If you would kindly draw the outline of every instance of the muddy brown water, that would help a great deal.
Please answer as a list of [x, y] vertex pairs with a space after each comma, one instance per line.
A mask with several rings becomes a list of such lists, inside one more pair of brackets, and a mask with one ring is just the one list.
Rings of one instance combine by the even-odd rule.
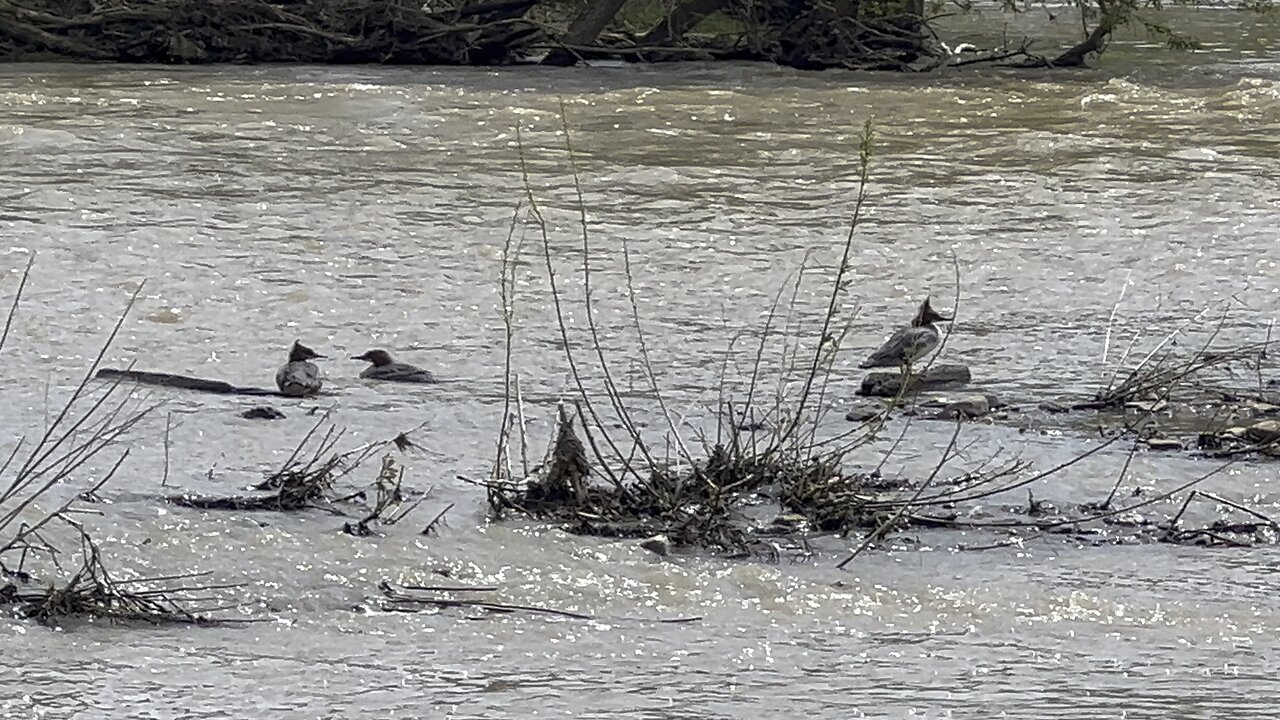
[[[779, 289], [812, 257], [785, 338], [810, 338], [854, 202], [857, 127], [874, 114], [877, 137], [868, 208], [854, 246], [853, 279], [841, 316], [853, 323], [828, 399], [837, 411], [858, 385], [857, 362], [926, 292], [950, 306], [959, 267], [960, 313], [944, 357], [971, 364], [983, 386], [1018, 401], [1087, 394], [1106, 370], [1101, 358], [1112, 307], [1129, 280], [1111, 338], [1111, 359], [1139, 332], [1136, 354], [1203, 309], [1235, 296], [1223, 343], [1263, 336], [1280, 299], [1275, 230], [1280, 224], [1280, 71], [1263, 28], [1197, 18], [1212, 52], [1172, 56], [1135, 37], [1118, 44], [1100, 69], [1068, 74], [954, 73], [938, 78], [799, 73], [757, 66], [604, 67], [570, 72], [518, 69], [6, 67], [0, 70], [0, 212], [7, 298], [30, 250], [40, 255], [4, 357], [3, 448], [44, 429], [141, 279], [143, 297], [108, 356], [109, 364], [266, 385], [295, 337], [329, 354], [325, 397], [276, 403], [289, 417], [274, 423], [238, 419], [248, 399], [138, 391], [165, 404], [126, 437], [131, 456], [91, 520], [123, 575], [205, 570], [218, 582], [241, 582], [255, 626], [211, 629], [85, 626], [59, 631], [5, 620], [0, 717], [778, 717], [1171, 717], [1272, 716], [1278, 701], [1275, 548], [1090, 547], [1051, 540], [980, 552], [956, 549], [993, 538], [965, 533], [911, 534], [837, 572], [833, 567], [852, 541], [826, 540], [808, 563], [729, 562], [700, 556], [659, 559], [628, 543], [576, 538], [523, 524], [486, 524], [481, 491], [457, 479], [486, 474], [501, 410], [503, 335], [497, 290], [503, 239], [523, 191], [515, 127], [521, 126], [531, 185], [547, 214], [572, 328], [582, 345], [581, 253], [558, 107], [564, 97], [590, 219], [601, 344], [655, 428], [661, 421], [645, 399], [620, 254], [625, 239], [654, 368], [687, 425], [708, 426], [729, 340], [742, 333], [729, 373], [749, 371], [752, 340]], [[158, 504], [169, 421], [168, 486], [198, 492], [235, 493], [283, 458], [315, 421], [311, 408], [331, 408], [347, 447], [415, 427], [424, 452], [407, 458], [407, 484], [433, 493], [407, 523], [370, 540], [344, 536], [334, 516], [198, 512]], [[571, 390], [533, 232], [520, 259], [516, 359], [537, 443], [547, 436], [554, 399]], [[378, 610], [378, 581], [431, 582], [443, 568], [457, 581], [499, 585], [504, 600], [596, 613], [597, 622], [465, 611], [397, 615]], [[965, 430], [963, 467], [1000, 451], [1048, 467], [1093, 446], [1087, 433], [1031, 418], [1032, 432], [981, 424]], [[1126, 455], [1117, 447], [1036, 486], [1037, 497], [1065, 504], [1104, 496]], [[437, 388], [372, 385], [356, 380], [361, 364], [340, 359], [380, 345], [451, 380]], [[1243, 462], [1206, 481], [1205, 489], [1277, 513], [1276, 466]], [[1167, 490], [1214, 467], [1193, 457], [1139, 453], [1127, 487]], [[949, 425], [920, 422], [887, 467], [906, 476], [929, 467], [949, 438]], [[439, 538], [413, 532], [448, 503], [456, 503]], [[664, 626], [649, 619], [693, 615], [701, 622]], [[1025, 503], [1020, 495], [988, 501], [988, 509]]]

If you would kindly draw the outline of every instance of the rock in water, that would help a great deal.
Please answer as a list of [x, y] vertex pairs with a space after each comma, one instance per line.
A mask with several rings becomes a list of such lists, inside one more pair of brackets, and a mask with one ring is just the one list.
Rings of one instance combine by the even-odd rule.
[[1256, 402], [1246, 408], [1253, 417], [1270, 417], [1280, 415], [1280, 406], [1266, 402]]
[[[951, 364], [936, 364], [923, 373], [912, 374], [907, 385], [907, 392], [917, 392], [927, 390], [941, 390], [965, 385], [971, 381], [971, 373], [967, 366]], [[902, 390], [902, 373], [893, 371], [875, 371], [866, 375], [857, 394], [862, 396], [881, 397], [896, 397]]]
[[1259, 445], [1270, 444], [1280, 442], [1280, 421], [1276, 420], [1262, 420], [1251, 425], [1244, 429], [1243, 435], [1246, 439]]
[[640, 547], [662, 557], [669, 555], [671, 548], [670, 540], [664, 535], [659, 534], [643, 540], [639, 544]]
[[271, 406], [256, 406], [239, 414], [241, 417], [247, 419], [258, 419], [273, 420], [284, 419], [285, 416], [283, 412]]
[[1153, 400], [1136, 400], [1125, 403], [1124, 407], [1127, 409], [1135, 410], [1141, 413], [1158, 413], [1165, 409], [1168, 405], [1167, 401], [1163, 399], [1157, 399]]
[[1177, 451], [1185, 449], [1183, 445], [1178, 439], [1152, 437], [1140, 441], [1153, 451]]
[[884, 407], [877, 402], [873, 401], [862, 401], [855, 404], [846, 414], [846, 420], [853, 422], [865, 422], [873, 419], [877, 417], [884, 411]]
[[941, 419], [972, 419], [982, 417], [990, 413], [993, 404], [988, 396], [981, 394], [975, 394], [951, 398], [941, 398], [929, 404], [942, 406], [935, 417]]

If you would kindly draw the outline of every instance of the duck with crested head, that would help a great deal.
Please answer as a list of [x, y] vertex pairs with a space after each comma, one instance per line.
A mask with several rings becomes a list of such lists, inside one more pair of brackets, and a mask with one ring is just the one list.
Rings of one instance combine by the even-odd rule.
[[412, 365], [395, 361], [389, 352], [379, 349], [374, 349], [350, 358], [354, 360], [363, 360], [372, 364], [361, 372], [360, 378], [393, 382], [418, 383], [434, 383], [439, 382], [431, 372]]
[[308, 397], [320, 392], [322, 384], [318, 367], [310, 361], [326, 357], [295, 340], [288, 355], [288, 362], [279, 369], [276, 375], [276, 382], [281, 394], [290, 397]]
[[898, 330], [866, 359], [859, 366], [860, 368], [897, 367], [909, 375], [912, 364], [934, 351], [940, 343], [940, 334], [935, 324], [939, 322], [951, 322], [952, 318], [940, 314], [931, 307], [930, 300], [927, 296], [909, 325]]

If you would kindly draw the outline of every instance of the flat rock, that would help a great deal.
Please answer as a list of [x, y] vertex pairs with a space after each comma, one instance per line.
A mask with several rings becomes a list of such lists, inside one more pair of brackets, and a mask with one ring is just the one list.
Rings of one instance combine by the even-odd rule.
[[1250, 441], [1259, 444], [1268, 444], [1280, 442], [1280, 420], [1263, 420], [1252, 424], [1243, 430], [1243, 436]]
[[1280, 415], [1280, 406], [1266, 402], [1257, 402], [1248, 406], [1249, 413], [1254, 417], [1270, 417]]
[[852, 408], [846, 413], [846, 420], [853, 422], [865, 422], [874, 419], [884, 412], [884, 406], [877, 402], [871, 401], [861, 401], [854, 404]]
[[940, 410], [934, 417], [941, 419], [972, 419], [985, 416], [991, 412], [991, 406], [989, 398], [982, 394], [974, 394], [965, 396], [944, 399]]
[[1141, 400], [1126, 402], [1124, 408], [1134, 410], [1144, 413], [1156, 413], [1166, 408], [1169, 404], [1163, 399], [1155, 400]]
[[1147, 438], [1142, 440], [1142, 443], [1152, 450], [1163, 451], [1179, 451], [1184, 449], [1183, 445], [1180, 441], [1170, 438]]
[[[967, 366], [952, 364], [938, 364], [929, 368], [926, 372], [912, 374], [907, 382], [906, 392], [917, 392], [929, 390], [941, 390], [963, 386], [971, 381], [971, 373]], [[880, 397], [895, 397], [902, 393], [903, 376], [900, 372], [890, 371], [876, 371], [866, 374], [857, 393], [861, 396]]]

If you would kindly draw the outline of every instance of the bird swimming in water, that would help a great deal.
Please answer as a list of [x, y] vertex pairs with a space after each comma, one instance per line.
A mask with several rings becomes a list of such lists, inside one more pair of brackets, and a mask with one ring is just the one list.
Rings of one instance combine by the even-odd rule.
[[326, 357], [295, 341], [290, 350], [287, 363], [278, 370], [276, 377], [276, 383], [282, 395], [293, 397], [305, 397], [317, 394], [320, 390], [322, 385], [318, 367], [311, 360]]
[[935, 350], [940, 342], [940, 333], [934, 324], [938, 322], [949, 322], [953, 319], [942, 315], [932, 309], [930, 299], [926, 297], [915, 316], [909, 325], [897, 331], [865, 360], [859, 366], [860, 368], [897, 367], [901, 369], [904, 375], [909, 375], [912, 364]]
[[391, 355], [386, 350], [375, 349], [350, 358], [356, 360], [364, 360], [372, 364], [360, 373], [361, 378], [394, 382], [419, 383], [434, 383], [438, 382], [434, 375], [430, 372], [411, 365], [394, 361]]

